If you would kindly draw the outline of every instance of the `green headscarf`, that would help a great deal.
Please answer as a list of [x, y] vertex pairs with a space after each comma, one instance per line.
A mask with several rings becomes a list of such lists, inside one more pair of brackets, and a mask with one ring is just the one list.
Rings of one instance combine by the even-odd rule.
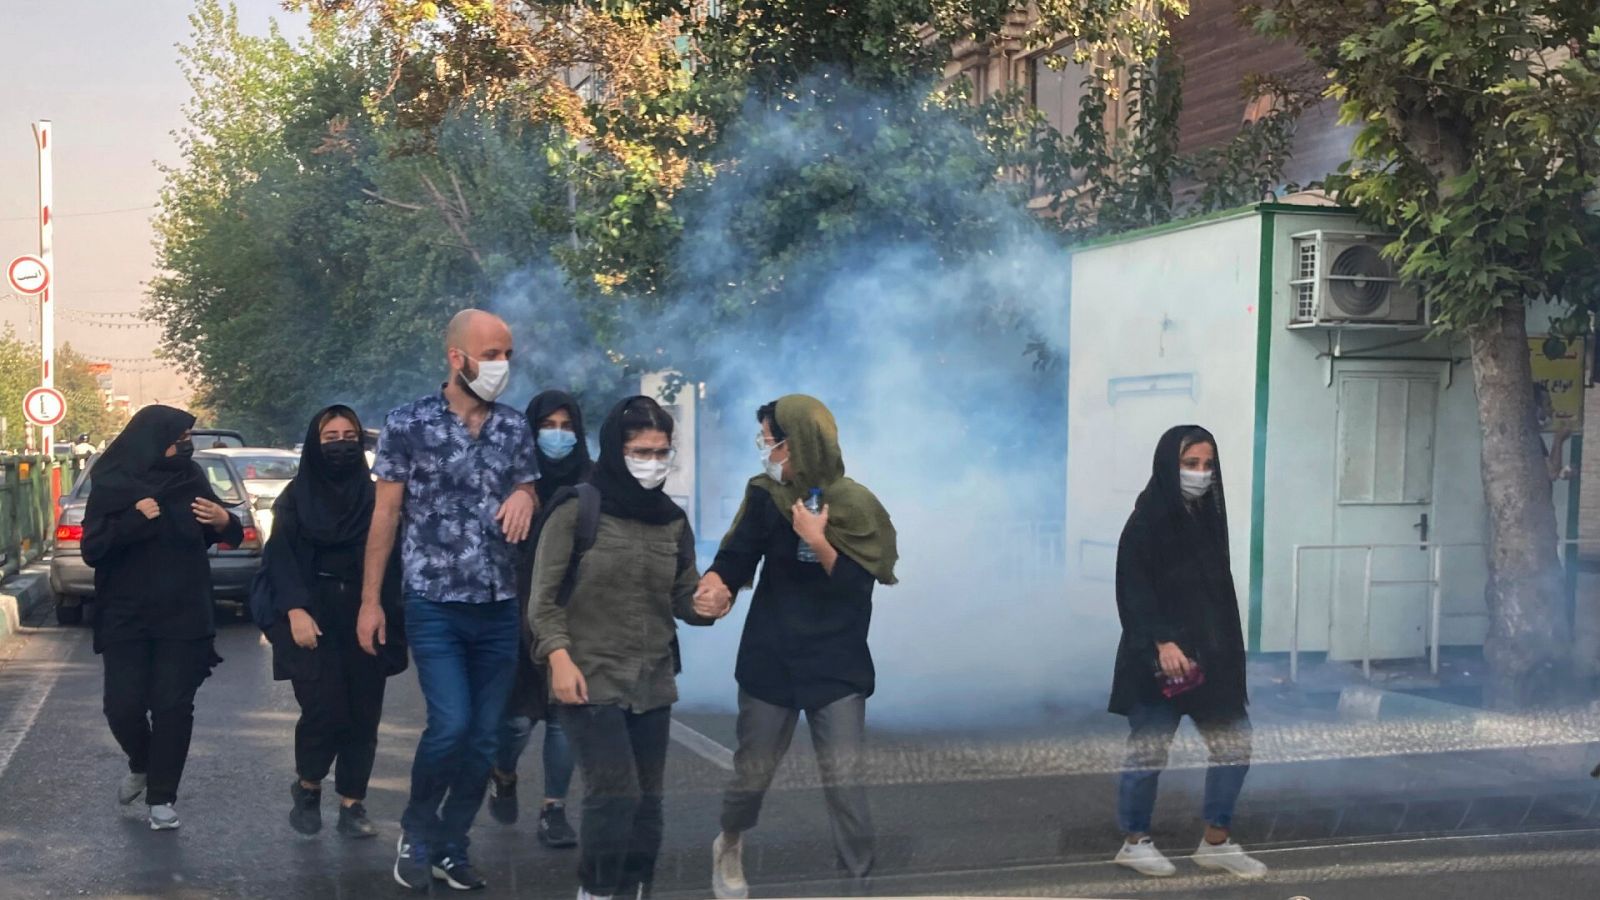
[[[785, 436], [793, 482], [784, 485], [764, 474], [753, 478], [749, 484], [769, 492], [784, 518], [792, 522], [794, 504], [818, 486], [823, 490], [823, 501], [830, 511], [826, 535], [830, 544], [866, 569], [882, 584], [895, 585], [894, 568], [898, 558], [896, 532], [888, 513], [870, 490], [847, 477], [838, 441], [838, 428], [832, 413], [818, 399], [803, 395], [788, 395], [776, 401], [776, 423]], [[742, 505], [729, 534], [736, 530], [747, 510]]]

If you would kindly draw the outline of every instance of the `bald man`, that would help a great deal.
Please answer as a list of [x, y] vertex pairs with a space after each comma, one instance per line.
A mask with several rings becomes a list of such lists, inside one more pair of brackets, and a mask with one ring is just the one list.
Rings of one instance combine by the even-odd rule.
[[538, 476], [533, 436], [522, 412], [495, 402], [507, 384], [513, 345], [510, 329], [498, 316], [468, 309], [454, 316], [444, 336], [449, 377], [439, 392], [390, 412], [381, 434], [373, 470], [379, 482], [365, 559], [367, 573], [382, 573], [393, 550], [397, 528], [403, 525], [402, 563], [405, 599], [405, 623], [388, 623], [380, 603], [381, 578], [365, 580], [356, 633], [364, 650], [375, 654], [391, 626], [404, 628], [427, 707], [427, 722], [413, 761], [410, 800], [404, 814], [394, 877], [400, 885], [422, 891], [436, 878], [461, 891], [486, 886], [468, 861], [468, 832], [485, 795], [498, 742], [498, 728], [514, 679], [521, 637], [516, 589], [516, 545], [528, 535], [537, 504], [534, 483]]

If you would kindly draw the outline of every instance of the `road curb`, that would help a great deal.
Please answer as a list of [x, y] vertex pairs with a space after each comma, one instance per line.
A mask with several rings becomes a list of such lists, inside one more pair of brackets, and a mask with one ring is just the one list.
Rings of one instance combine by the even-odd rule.
[[39, 607], [51, 601], [52, 595], [49, 585], [48, 568], [44, 565], [36, 564], [26, 568], [0, 585], [0, 644], [19, 632], [22, 623]]

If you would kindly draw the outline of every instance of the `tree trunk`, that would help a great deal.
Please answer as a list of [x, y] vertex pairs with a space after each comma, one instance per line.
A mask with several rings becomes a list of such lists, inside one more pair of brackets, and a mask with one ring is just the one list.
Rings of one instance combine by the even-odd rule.
[[1489, 633], [1484, 647], [1491, 673], [1485, 701], [1492, 707], [1506, 710], [1554, 700], [1568, 688], [1571, 638], [1565, 609], [1563, 581], [1557, 552], [1557, 524], [1543, 441], [1538, 432], [1524, 307], [1520, 304], [1497, 312], [1488, 322], [1471, 333], [1472, 360], [1482, 433], [1482, 475], [1488, 514]]

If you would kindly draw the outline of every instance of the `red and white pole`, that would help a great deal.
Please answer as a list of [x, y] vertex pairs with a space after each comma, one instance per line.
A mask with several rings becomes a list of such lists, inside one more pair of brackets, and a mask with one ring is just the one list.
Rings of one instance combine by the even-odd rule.
[[[54, 217], [53, 202], [52, 125], [49, 120], [40, 120], [33, 123], [38, 159], [39, 255], [50, 277], [50, 283], [40, 294], [41, 385], [50, 389], [55, 386], [54, 358], [55, 354], [55, 326], [54, 319], [56, 282], [53, 255], [53, 231]], [[55, 426], [47, 425], [42, 428], [42, 448], [48, 459], [54, 457]], [[59, 471], [53, 475], [53, 501], [59, 501]]]

